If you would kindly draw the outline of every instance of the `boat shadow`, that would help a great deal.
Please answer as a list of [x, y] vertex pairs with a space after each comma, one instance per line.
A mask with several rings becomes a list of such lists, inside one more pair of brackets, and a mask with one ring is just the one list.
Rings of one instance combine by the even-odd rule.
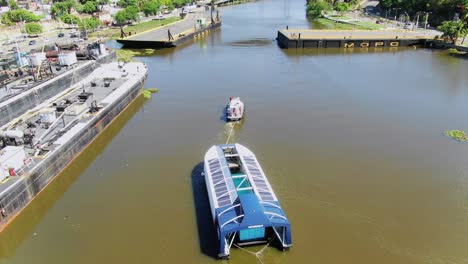
[[202, 174], [204, 170], [203, 162], [201, 162], [192, 169], [191, 177], [192, 185], [192, 190], [194, 201], [197, 225], [199, 242], [201, 254], [202, 253], [217, 260], [217, 242], [215, 230], [212, 218], [210, 205], [206, 188], [204, 176]]

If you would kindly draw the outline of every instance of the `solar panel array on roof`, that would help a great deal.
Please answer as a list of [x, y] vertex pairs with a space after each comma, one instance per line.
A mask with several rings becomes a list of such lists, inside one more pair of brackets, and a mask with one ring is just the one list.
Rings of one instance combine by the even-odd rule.
[[213, 185], [215, 192], [217, 202], [219, 207], [221, 207], [232, 204], [231, 203], [231, 201], [227, 186], [219, 159], [210, 159], [208, 162], [208, 166], [211, 174]]
[[274, 199], [269, 187], [266, 182], [264, 176], [259, 167], [254, 157], [250, 156], [243, 156], [244, 160], [246, 164], [244, 164], [246, 168], [252, 177], [254, 183], [257, 188], [257, 190], [261, 200], [266, 201], [272, 201], [276, 200]]

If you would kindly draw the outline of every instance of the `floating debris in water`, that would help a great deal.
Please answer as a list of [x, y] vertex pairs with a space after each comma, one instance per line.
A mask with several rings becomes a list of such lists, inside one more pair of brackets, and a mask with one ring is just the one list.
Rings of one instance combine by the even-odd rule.
[[445, 135], [454, 139], [461, 142], [468, 141], [468, 136], [464, 131], [458, 130], [448, 130], [444, 132]]
[[152, 93], [160, 92], [159, 91], [159, 89], [157, 88], [149, 88], [145, 91], [148, 91]]

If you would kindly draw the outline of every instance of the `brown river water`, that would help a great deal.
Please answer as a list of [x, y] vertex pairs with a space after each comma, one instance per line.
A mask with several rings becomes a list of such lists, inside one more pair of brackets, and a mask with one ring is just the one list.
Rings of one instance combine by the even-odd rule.
[[[206, 193], [200, 173], [204, 153], [212, 145], [226, 142], [231, 127], [220, 120], [222, 108], [230, 96], [240, 96], [247, 105], [247, 116], [243, 123], [235, 126], [230, 141], [242, 143], [256, 153], [292, 225], [293, 247], [288, 253], [269, 247], [256, 256], [238, 249], [232, 249], [230, 263], [468, 263], [468, 164], [468, 145], [445, 137], [443, 131], [449, 129], [468, 129], [468, 60], [453, 58], [443, 52], [419, 49], [353, 51], [333, 50], [280, 50], [274, 41], [277, 28], [313, 27], [304, 16], [304, 1], [266, 0], [222, 9], [223, 27], [203, 39], [172, 50], [157, 51], [153, 56], [141, 57], [150, 70], [146, 87], [158, 87], [160, 92], [147, 101], [140, 98], [99, 137], [97, 141], [56, 179], [0, 236], [0, 263], [16, 264], [141, 263], [218, 263], [212, 256], [216, 249]], [[247, 248], [255, 252], [263, 247]]]

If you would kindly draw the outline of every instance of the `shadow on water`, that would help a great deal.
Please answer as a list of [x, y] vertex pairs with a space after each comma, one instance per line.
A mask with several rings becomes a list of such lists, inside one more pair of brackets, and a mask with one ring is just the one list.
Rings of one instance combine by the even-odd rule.
[[1, 234], [0, 245], [0, 259], [10, 257], [14, 255], [15, 251], [31, 233], [44, 217], [48, 211], [64, 194], [68, 189], [104, 150], [106, 147], [125, 125], [141, 108], [146, 101], [143, 96], [139, 95], [119, 116], [74, 160], [58, 175], [52, 181], [43, 192], [39, 193], [34, 199]]
[[266, 46], [272, 45], [273, 44], [275, 40], [274, 39], [264, 38], [254, 38], [252, 39], [251, 39], [235, 41], [227, 43], [227, 45], [231, 46], [244, 47]]
[[197, 224], [198, 235], [199, 239], [200, 251], [204, 254], [210, 257], [217, 259], [217, 242], [216, 235], [213, 223], [210, 205], [206, 189], [205, 180], [202, 174], [204, 170], [204, 166], [202, 162], [201, 162], [192, 169], [191, 177], [192, 183], [192, 190], [194, 201]]

